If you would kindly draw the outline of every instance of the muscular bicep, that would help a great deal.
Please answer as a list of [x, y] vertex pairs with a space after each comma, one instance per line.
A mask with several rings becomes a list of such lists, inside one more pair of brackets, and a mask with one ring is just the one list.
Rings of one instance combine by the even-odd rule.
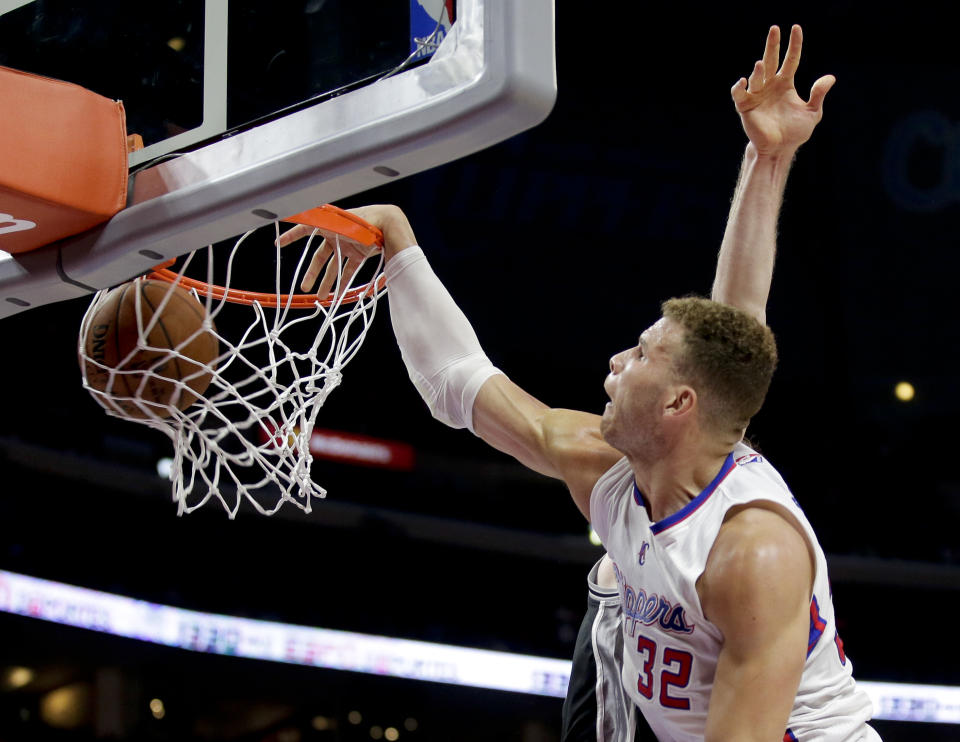
[[698, 585], [705, 614], [724, 634], [710, 701], [705, 740], [782, 740], [805, 664], [809, 627], [809, 606], [813, 574], [806, 541], [780, 514], [751, 506], [724, 523]]
[[488, 444], [512, 456], [532, 470], [565, 481], [579, 509], [589, 520], [589, 496], [597, 479], [622, 456], [602, 440], [599, 427], [599, 416], [577, 411], [550, 408], [501, 374], [491, 378], [483, 385], [474, 403], [473, 424], [475, 433]]

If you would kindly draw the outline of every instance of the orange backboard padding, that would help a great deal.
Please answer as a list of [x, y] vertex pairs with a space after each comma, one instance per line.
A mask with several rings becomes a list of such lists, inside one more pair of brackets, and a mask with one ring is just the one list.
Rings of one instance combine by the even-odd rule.
[[0, 115], [0, 249], [10, 253], [25, 252], [91, 228], [107, 220], [125, 206], [127, 194], [127, 135], [124, 109], [121, 102], [108, 99], [76, 85], [0, 66], [0, 99], [4, 103]]

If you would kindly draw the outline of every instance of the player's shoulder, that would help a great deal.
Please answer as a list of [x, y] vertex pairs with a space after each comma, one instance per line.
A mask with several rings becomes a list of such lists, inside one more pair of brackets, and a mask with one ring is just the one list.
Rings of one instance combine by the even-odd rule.
[[785, 622], [796, 620], [798, 614], [809, 602], [814, 580], [814, 565], [804, 539], [794, 526], [780, 513], [767, 507], [745, 506], [730, 515], [720, 529], [697, 585], [697, 589], [704, 615], [722, 631], [727, 639], [748, 640], [752, 636], [767, 635]]
[[745, 554], [763, 550], [770, 545], [783, 540], [791, 540], [788, 535], [793, 534], [802, 539], [790, 517], [778, 503], [761, 500], [757, 500], [732, 507], [727, 513], [718, 533], [714, 547]]
[[749, 599], [753, 594], [768, 595], [772, 585], [810, 584], [812, 566], [807, 540], [788, 512], [774, 503], [759, 501], [732, 508], [728, 513], [709, 552], [703, 575], [703, 582], [711, 594], [723, 594], [736, 597], [740, 601]]
[[737, 469], [736, 476], [728, 477], [723, 484], [724, 510], [719, 528], [709, 551], [704, 570], [704, 583], [725, 594], [736, 595], [741, 602], [753, 599], [762, 600], [769, 596], [769, 585], [778, 584], [791, 590], [810, 587], [816, 571], [816, 541], [799, 506], [783, 478], [761, 452], [742, 442], [733, 450], [733, 460]]

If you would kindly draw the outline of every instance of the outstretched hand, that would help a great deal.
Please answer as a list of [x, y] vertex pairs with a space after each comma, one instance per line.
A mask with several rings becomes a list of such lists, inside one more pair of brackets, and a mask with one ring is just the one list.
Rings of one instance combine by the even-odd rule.
[[[370, 247], [354, 242], [345, 237], [308, 225], [297, 225], [280, 235], [277, 241], [278, 247], [284, 247], [301, 238], [312, 235], [314, 231], [323, 236], [323, 240], [314, 252], [301, 283], [301, 292], [311, 292], [322, 270], [323, 276], [315, 293], [321, 297], [326, 297], [332, 290], [340, 274], [339, 287], [345, 289], [355, 274], [369, 256], [381, 251], [378, 246]], [[336, 254], [338, 245], [340, 250], [339, 259]]]
[[[316, 229], [324, 238], [314, 254], [301, 282], [301, 291], [310, 292], [323, 270], [323, 277], [315, 292], [321, 297], [327, 296], [337, 281], [339, 262], [336, 256], [336, 245], [340, 246], [340, 261], [344, 261], [339, 283], [340, 290], [345, 288], [366, 259], [382, 250], [379, 246], [366, 246], [339, 235]], [[383, 251], [387, 260], [402, 249], [417, 244], [408, 220], [398, 207], [386, 205], [372, 205], [347, 210], [382, 231], [384, 239]], [[282, 248], [303, 237], [311, 235], [316, 228], [311, 226], [298, 225], [278, 236], [277, 245]]]
[[762, 60], [756, 62], [749, 79], [742, 78], [733, 86], [731, 93], [746, 133], [760, 155], [791, 155], [799, 146], [808, 140], [822, 117], [822, 106], [824, 98], [837, 79], [831, 75], [822, 76], [813, 84], [809, 100], [805, 102], [795, 91], [794, 77], [800, 61], [802, 42], [802, 31], [799, 25], [793, 25], [782, 67], [778, 70], [780, 39], [780, 29], [774, 25], [769, 31]]

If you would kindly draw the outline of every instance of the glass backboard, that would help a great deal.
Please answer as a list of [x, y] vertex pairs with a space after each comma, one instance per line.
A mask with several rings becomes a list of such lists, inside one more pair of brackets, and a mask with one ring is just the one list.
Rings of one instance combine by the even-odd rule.
[[127, 280], [161, 261], [322, 203], [336, 200], [467, 155], [539, 123], [551, 110], [555, 97], [553, 0], [275, 0], [269, 4], [247, 0], [173, 0], [160, 6], [107, 0], [95, 3], [72, 0], [0, 1], [0, 64], [80, 84], [104, 96], [124, 100], [129, 132], [142, 135], [146, 148], [130, 156], [132, 183], [128, 207], [101, 228], [29, 253], [12, 256], [0, 251], [0, 318], [40, 304], [67, 299]]

